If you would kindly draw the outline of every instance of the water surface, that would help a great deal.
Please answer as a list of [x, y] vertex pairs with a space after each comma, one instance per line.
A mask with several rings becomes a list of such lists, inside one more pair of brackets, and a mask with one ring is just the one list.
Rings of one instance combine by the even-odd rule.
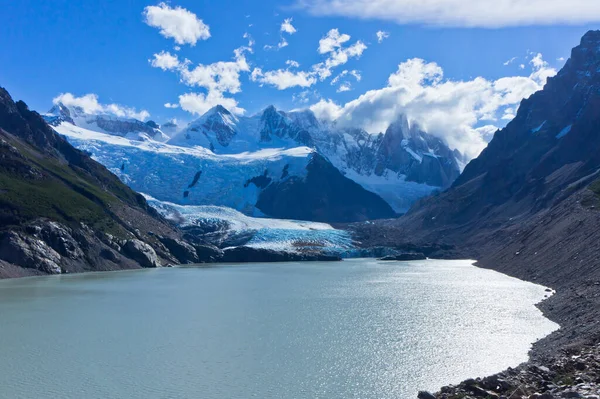
[[379, 262], [374, 260], [352, 260], [338, 263], [296, 263], [165, 269], [20, 279], [0, 281], [0, 398], [99, 398], [330, 398], [414, 398], [419, 389], [433, 390], [466, 378], [488, 375], [526, 360], [531, 343], [558, 328], [533, 305], [543, 299], [545, 288], [472, 266], [470, 261]]

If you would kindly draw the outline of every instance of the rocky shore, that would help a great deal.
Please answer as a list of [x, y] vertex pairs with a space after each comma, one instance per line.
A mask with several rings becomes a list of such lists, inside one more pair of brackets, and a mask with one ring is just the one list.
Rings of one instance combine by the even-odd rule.
[[444, 387], [437, 393], [419, 392], [418, 399], [469, 399], [473, 398], [504, 399], [552, 399], [567, 398], [600, 399], [600, 344], [593, 345], [562, 350], [554, 357], [540, 363], [529, 362], [488, 377], [467, 380], [457, 385]]

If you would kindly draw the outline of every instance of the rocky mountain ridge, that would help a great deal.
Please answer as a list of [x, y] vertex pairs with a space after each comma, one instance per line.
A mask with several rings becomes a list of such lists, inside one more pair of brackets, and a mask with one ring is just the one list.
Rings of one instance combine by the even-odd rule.
[[144, 198], [130, 189], [104, 167], [92, 159], [85, 153], [74, 148], [48, 125], [40, 115], [29, 110], [26, 104], [20, 101], [15, 103], [6, 90], [0, 88], [0, 278], [29, 275], [67, 273], [95, 270], [110, 270], [160, 266], [170, 262], [176, 263], [183, 262], [164, 245], [164, 240], [180, 240], [181, 233], [165, 220], [152, 208], [148, 206]]
[[62, 123], [69, 123], [73, 125], [108, 134], [142, 140], [146, 139], [150, 139], [162, 142], [166, 141], [170, 138], [163, 132], [158, 124], [151, 120], [144, 122], [134, 118], [118, 117], [110, 114], [102, 113], [86, 113], [83, 108], [75, 106], [67, 106], [62, 103], [56, 103], [43, 117], [51, 126], [58, 126]]
[[413, 202], [437, 189], [447, 188], [459, 176], [462, 157], [460, 153], [450, 150], [442, 140], [426, 133], [403, 115], [382, 134], [370, 134], [361, 129], [338, 129], [335, 124], [319, 121], [310, 110], [286, 112], [277, 110], [273, 105], [251, 117], [235, 116], [221, 106], [216, 106], [169, 140], [170, 144], [187, 147], [201, 146], [219, 154], [231, 154], [268, 148], [293, 148], [299, 146], [309, 147], [329, 161], [346, 176], [382, 197], [398, 212], [405, 212]]
[[422, 248], [435, 243], [440, 247], [429, 256], [470, 258], [477, 259], [479, 265], [554, 288], [557, 293], [539, 305], [547, 316], [561, 325], [561, 329], [535, 344], [532, 356], [535, 361], [542, 361], [556, 354], [557, 349], [575, 345], [598, 344], [600, 337], [600, 232], [597, 227], [600, 222], [600, 94], [600, 31], [591, 31], [585, 34], [560, 72], [549, 80], [542, 90], [523, 100], [514, 120], [497, 133], [479, 157], [469, 163], [462, 174], [448, 190], [420, 201], [404, 216], [398, 219], [353, 225], [354, 238], [366, 247]]

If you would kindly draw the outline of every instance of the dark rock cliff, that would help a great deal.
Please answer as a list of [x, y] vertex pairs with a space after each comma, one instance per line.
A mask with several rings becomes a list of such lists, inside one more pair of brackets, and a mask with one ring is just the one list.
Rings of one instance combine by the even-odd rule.
[[143, 197], [130, 189], [104, 167], [93, 160], [85, 153], [75, 149], [49, 126], [40, 115], [29, 110], [24, 102], [14, 102], [6, 90], [0, 88], [0, 261], [0, 278], [45, 273], [58, 273], [160, 266], [163, 262], [177, 261], [155, 236], [177, 237], [181, 234], [149, 207]]
[[600, 222], [600, 77], [600, 31], [590, 31], [582, 39], [561, 71], [549, 80], [543, 89], [522, 102], [515, 119], [497, 133], [482, 154], [468, 165], [450, 189], [442, 193], [422, 200], [400, 219], [352, 226], [357, 239], [366, 246], [387, 245], [401, 248], [410, 245], [416, 247], [435, 243], [448, 249], [439, 256], [469, 257], [478, 259], [480, 265], [556, 288], [557, 294], [541, 305], [548, 315], [563, 326], [561, 330], [536, 344], [536, 355], [551, 353], [559, 345], [600, 338], [600, 253], [600, 231], [597, 227]]

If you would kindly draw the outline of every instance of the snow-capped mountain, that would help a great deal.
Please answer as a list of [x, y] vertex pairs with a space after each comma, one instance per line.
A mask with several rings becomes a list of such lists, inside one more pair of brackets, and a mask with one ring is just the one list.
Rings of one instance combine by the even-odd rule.
[[272, 148], [292, 148], [303, 146], [311, 148], [330, 162], [347, 177], [381, 196], [398, 212], [405, 212], [413, 202], [437, 189], [444, 189], [450, 186], [460, 173], [461, 156], [457, 151], [453, 151], [440, 139], [428, 134], [402, 116], [383, 133], [371, 134], [361, 129], [337, 128], [335, 124], [319, 121], [310, 110], [287, 112], [280, 111], [271, 106], [251, 117], [237, 117], [221, 106], [216, 106], [169, 140], [169, 144], [187, 147], [201, 146], [219, 154], [230, 154]]
[[187, 148], [150, 140], [140, 141], [90, 130], [63, 121], [54, 129], [64, 136], [76, 147], [89, 153], [132, 188], [160, 200], [180, 205], [214, 205], [232, 208], [251, 216], [266, 216], [284, 219], [309, 220], [327, 222], [344, 222], [392, 217], [396, 214], [385, 201], [344, 176], [332, 165], [313, 149], [303, 146], [284, 149], [266, 148], [255, 151], [231, 154], [216, 154], [209, 149], [199, 146]]
[[[449, 187], [460, 171], [457, 155], [439, 139], [429, 135], [403, 117], [389, 127], [385, 133], [370, 134], [361, 129], [338, 128], [335, 123], [320, 122], [310, 110], [286, 112], [270, 107], [251, 117], [236, 116], [221, 106], [214, 107], [164, 143], [164, 134], [154, 122], [145, 122], [106, 115], [88, 115], [78, 108], [57, 104], [46, 116], [47, 120], [75, 146], [89, 152], [135, 190], [152, 196], [159, 200], [181, 205], [216, 205], [230, 207], [248, 215], [331, 222], [342, 222], [391, 217], [406, 211], [415, 201], [437, 189]], [[167, 127], [176, 131], [175, 125]]]
[[152, 121], [144, 122], [136, 119], [119, 117], [113, 115], [100, 113], [94, 114], [86, 113], [81, 107], [73, 106], [67, 106], [61, 103], [57, 103], [43, 117], [51, 126], [57, 126], [64, 122], [90, 130], [102, 133], [130, 138], [136, 140], [146, 140], [150, 139], [163, 142], [170, 138], [161, 130], [159, 125]]

